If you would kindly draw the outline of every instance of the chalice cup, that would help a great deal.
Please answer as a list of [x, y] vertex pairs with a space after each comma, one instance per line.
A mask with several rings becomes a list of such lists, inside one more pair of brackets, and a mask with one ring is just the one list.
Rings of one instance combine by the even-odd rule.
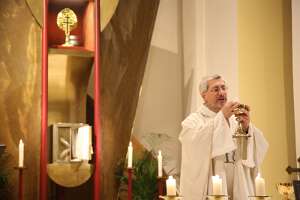
[[236, 140], [237, 147], [239, 156], [242, 160], [247, 160], [247, 146], [248, 142], [247, 141], [250, 136], [247, 132], [243, 129], [241, 121], [241, 115], [243, 115], [250, 110], [248, 105], [243, 104], [239, 104], [235, 110], [234, 108], [234, 114], [238, 123], [238, 127], [235, 132], [233, 136]]
[[278, 184], [277, 185], [277, 190], [279, 194], [283, 196], [283, 200], [291, 200], [290, 196], [294, 193], [293, 184], [291, 183], [280, 183]]

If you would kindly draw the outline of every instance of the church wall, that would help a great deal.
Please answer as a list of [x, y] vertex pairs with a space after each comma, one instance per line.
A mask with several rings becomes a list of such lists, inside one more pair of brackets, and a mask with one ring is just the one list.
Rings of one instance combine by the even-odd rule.
[[266, 180], [268, 194], [270, 194], [275, 199], [279, 198], [276, 191], [276, 183], [288, 181], [289, 177], [285, 170], [288, 165], [295, 165], [294, 123], [293, 112], [292, 80], [291, 37], [291, 14], [290, 1], [282, 0], [255, 0], [251, 1], [243, 0], [238, 0], [238, 46], [239, 80], [240, 86], [239, 90], [241, 101], [246, 104], [250, 105], [252, 121], [263, 131], [270, 145], [268, 153], [262, 167], [262, 175]]
[[11, 186], [10, 196], [6, 199], [17, 199], [18, 183], [18, 171], [13, 169], [18, 165], [18, 144], [20, 139], [24, 140], [25, 150], [24, 164], [27, 168], [24, 172], [24, 200], [38, 199], [38, 185], [39, 181], [38, 177], [39, 171], [40, 129], [41, 116], [40, 118], [41, 72], [41, 29], [32, 16], [24, 1], [19, 1], [1, 0], [0, 4], [0, 97], [0, 143], [4, 143], [9, 157], [7, 163], [0, 163], [0, 167], [5, 167], [9, 173], [9, 182]]
[[[179, 142], [177, 138], [181, 129], [182, 111], [182, 77], [181, 60], [182, 58], [180, 46], [181, 32], [180, 22], [181, 18], [180, 11], [181, 7], [180, 0], [161, 0], [160, 3], [156, 20], [148, 59], [139, 99], [133, 130], [133, 135], [137, 137], [149, 150], [162, 150], [164, 158], [164, 167], [167, 172], [172, 170], [173, 174], [178, 172], [178, 163], [173, 161], [178, 161], [179, 151], [178, 146]], [[154, 145], [148, 144], [157, 136], [161, 136], [161, 138], [169, 138], [169, 139]]]
[[217, 0], [186, 0], [182, 2], [183, 6], [183, 20], [183, 52], [184, 60], [183, 64], [184, 86], [184, 113], [186, 117], [191, 112], [195, 111], [203, 102], [201, 96], [199, 95], [198, 84], [203, 76], [214, 74], [220, 74], [225, 78], [226, 82], [230, 89], [228, 94], [230, 99], [238, 97], [238, 80], [237, 51], [237, 0], [231, 0], [223, 1]]

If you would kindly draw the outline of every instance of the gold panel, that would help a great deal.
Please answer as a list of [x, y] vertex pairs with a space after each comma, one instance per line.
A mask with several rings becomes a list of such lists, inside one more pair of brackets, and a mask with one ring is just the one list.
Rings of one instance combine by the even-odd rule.
[[[101, 13], [101, 31], [105, 30], [104, 29], [107, 25], [114, 14], [116, 9], [119, 2], [119, 0], [102, 0], [100, 1]], [[42, 3], [44, 3], [40, 0], [26, 0], [27, 3], [30, 8], [33, 15], [39, 24], [42, 24]], [[69, 0], [65, 1], [62, 0], [58, 1], [58, 0], [55, 2], [60, 2], [68, 4]]]
[[82, 162], [77, 162], [79, 163], [56, 163], [48, 164], [47, 167], [48, 176], [58, 184], [65, 187], [73, 187], [78, 186], [86, 182], [90, 178], [92, 174], [93, 168], [91, 164]]
[[86, 93], [88, 81], [91, 71], [92, 67], [93, 59], [92, 57], [87, 57], [88, 53], [84, 52], [82, 53], [83, 57], [79, 56], [74, 56], [73, 52], [69, 51], [62, 52], [60, 51], [50, 50], [49, 58], [48, 65], [49, 63], [48, 76], [48, 124], [50, 125], [57, 122], [85, 123], [86, 103]]
[[41, 81], [41, 66], [40, 62], [41, 56], [41, 30], [32, 17], [24, 2], [26, 1], [20, 1], [0, 0], [0, 81], [0, 143], [6, 144], [6, 151], [9, 157], [6, 163], [0, 163], [1, 167], [5, 167], [9, 172], [9, 182], [11, 185], [9, 197], [5, 198], [12, 200], [17, 199], [18, 183], [18, 173], [12, 169], [18, 164], [18, 144], [20, 139], [24, 139], [25, 147], [24, 165], [28, 168], [24, 172], [24, 193], [27, 199], [36, 199], [38, 191], [39, 158], [40, 127], [41, 122], [40, 117], [40, 113], [41, 89], [40, 85]]

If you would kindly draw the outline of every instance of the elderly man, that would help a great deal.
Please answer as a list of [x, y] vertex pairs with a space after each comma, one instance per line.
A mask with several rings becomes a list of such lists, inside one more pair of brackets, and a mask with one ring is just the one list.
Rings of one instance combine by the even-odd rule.
[[182, 156], [180, 186], [180, 192], [185, 200], [204, 200], [208, 194], [212, 193], [211, 175], [218, 175], [222, 178], [223, 188], [223, 193], [229, 195], [235, 200], [247, 200], [249, 195], [255, 195], [254, 180], [257, 173], [258, 166], [261, 164], [268, 148], [268, 144], [263, 135], [250, 121], [249, 112], [245, 112], [240, 118], [243, 130], [247, 132], [250, 136], [247, 142], [247, 160], [242, 160], [238, 155], [236, 141], [232, 136], [237, 128], [237, 123], [233, 114], [234, 110], [240, 103], [232, 101], [227, 101], [227, 88], [224, 80], [219, 75], [215, 75], [204, 78], [201, 82], [199, 86], [200, 93], [204, 101], [203, 105], [194, 113], [191, 113], [182, 123], [182, 130], [180, 134], [179, 139], [182, 145]]

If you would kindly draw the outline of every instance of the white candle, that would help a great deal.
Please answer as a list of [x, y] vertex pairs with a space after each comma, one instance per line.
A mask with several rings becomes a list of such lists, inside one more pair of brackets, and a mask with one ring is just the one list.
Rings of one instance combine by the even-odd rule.
[[160, 150], [159, 149], [157, 158], [158, 162], [158, 177], [162, 177], [162, 155]]
[[22, 138], [19, 143], [19, 165], [20, 169], [22, 167], [24, 167], [24, 144], [22, 140]]
[[214, 195], [220, 195], [224, 194], [222, 192], [222, 180], [217, 174], [216, 176], [212, 176], [212, 182], [213, 192], [212, 190], [213, 194]]
[[132, 161], [133, 151], [132, 142], [130, 141], [128, 148], [128, 168], [132, 168]]
[[166, 180], [167, 196], [176, 196], [176, 180], [172, 177], [174, 176], [169, 176], [167, 180]]
[[265, 181], [260, 175], [260, 173], [258, 173], [257, 177], [255, 179], [255, 186], [256, 196], [264, 196], [266, 195], [265, 188]]

